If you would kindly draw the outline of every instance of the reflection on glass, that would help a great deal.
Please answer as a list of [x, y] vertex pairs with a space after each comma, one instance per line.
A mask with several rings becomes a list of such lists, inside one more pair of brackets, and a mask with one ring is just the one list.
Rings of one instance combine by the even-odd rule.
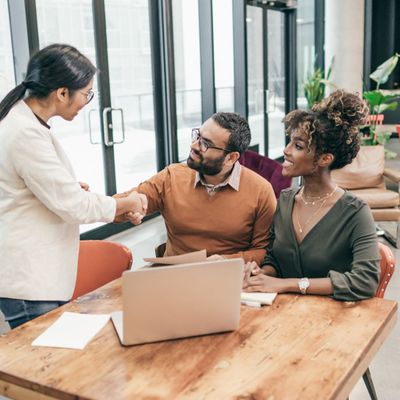
[[264, 82], [263, 59], [263, 43], [262, 8], [247, 6], [246, 29], [247, 27], [247, 59], [248, 81], [248, 101], [249, 123], [252, 134], [252, 138], [251, 145], [259, 145], [259, 150], [260, 154], [265, 154], [264, 143]]
[[7, 0], [0, 0], [0, 100], [11, 90], [15, 87], [15, 82], [13, 62], [13, 57], [11, 40], [8, 7]]
[[230, 112], [234, 111], [234, 86], [233, 53], [232, 0], [213, 0], [213, 20], [214, 52], [215, 80], [216, 102], [216, 107], [217, 111], [225, 111]]
[[[78, 116], [71, 123], [58, 117], [52, 118], [50, 123], [57, 138], [62, 144], [73, 166], [78, 180], [88, 183], [92, 192], [105, 193], [104, 174], [102, 150], [100, 145], [94, 145], [90, 143], [89, 122], [90, 118], [93, 141], [99, 142], [101, 137], [98, 108], [98, 97], [96, 94], [91, 103], [81, 110]], [[40, 49], [52, 43], [66, 43], [76, 47], [95, 64], [96, 60], [94, 42], [94, 33], [91, 0], [70, 0], [66, 2], [62, 0], [36, 0]], [[92, 224], [81, 227], [81, 232], [86, 231], [100, 224]], [[93, 89], [97, 94], [96, 82]], [[94, 113], [89, 111], [95, 109]]]
[[200, 126], [202, 122], [201, 119], [201, 84], [200, 61], [199, 34], [198, 0], [172, 0], [173, 14], [174, 50], [176, 98], [178, 133], [178, 148], [179, 160], [185, 160], [188, 155], [191, 142], [191, 128]]
[[285, 136], [284, 127], [282, 120], [285, 114], [285, 70], [284, 47], [284, 13], [269, 10], [267, 14], [268, 38], [268, 109], [269, 153], [268, 154], [270, 158], [277, 158], [282, 156], [285, 145]]
[[307, 104], [304, 94], [304, 82], [309, 74], [313, 72], [315, 60], [315, 51], [314, 18], [315, 9], [314, 0], [298, 0], [297, 17], [297, 72], [298, 78], [297, 97], [298, 107], [306, 110]]
[[[122, 108], [125, 131], [125, 138], [123, 143], [114, 145], [117, 187], [119, 192], [133, 187], [157, 172], [156, 159], [154, 122], [153, 95], [149, 13], [147, 0], [106, 0], [105, 4], [111, 97], [112, 108]], [[121, 112], [115, 111], [112, 114], [114, 141], [122, 141], [122, 123]]]

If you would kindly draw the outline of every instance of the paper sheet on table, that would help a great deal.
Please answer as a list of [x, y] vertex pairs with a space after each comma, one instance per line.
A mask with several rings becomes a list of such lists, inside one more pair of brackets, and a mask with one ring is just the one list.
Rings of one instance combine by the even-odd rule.
[[158, 257], [150, 258], [143, 258], [144, 261], [153, 263], [171, 265], [178, 264], [182, 264], [198, 262], [202, 262], [207, 260], [207, 253], [205, 249], [198, 251], [184, 254], [175, 256]]
[[111, 315], [97, 314], [83, 314], [67, 312], [64, 312], [52, 325], [31, 343], [34, 346], [57, 347], [75, 349], [83, 349], [90, 340], [102, 329], [109, 319]]
[[277, 293], [265, 293], [253, 292], [249, 293], [245, 292], [241, 292], [241, 301], [257, 302], [263, 305], [272, 305], [272, 304], [275, 299], [277, 295]]

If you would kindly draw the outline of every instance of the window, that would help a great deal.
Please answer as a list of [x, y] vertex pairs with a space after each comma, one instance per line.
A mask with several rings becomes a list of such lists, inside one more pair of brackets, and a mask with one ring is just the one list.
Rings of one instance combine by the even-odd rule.
[[13, 61], [12, 45], [11, 40], [8, 7], [7, 0], [0, 0], [0, 100], [11, 90], [15, 87], [15, 81]]

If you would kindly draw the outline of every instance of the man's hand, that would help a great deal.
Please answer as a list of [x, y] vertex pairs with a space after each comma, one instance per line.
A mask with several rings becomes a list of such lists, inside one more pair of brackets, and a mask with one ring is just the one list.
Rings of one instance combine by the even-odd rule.
[[83, 182], [79, 182], [80, 187], [85, 191], [90, 191], [89, 189], [89, 185], [87, 183]]
[[146, 195], [134, 191], [117, 194], [113, 196], [117, 202], [117, 214], [114, 220], [114, 223], [120, 223], [129, 221], [135, 225], [140, 224], [143, 218], [147, 214], [148, 203]]

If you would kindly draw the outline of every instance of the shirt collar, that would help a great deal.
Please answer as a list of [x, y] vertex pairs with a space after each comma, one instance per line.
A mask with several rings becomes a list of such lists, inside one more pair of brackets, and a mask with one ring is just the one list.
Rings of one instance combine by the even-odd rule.
[[234, 165], [232, 171], [226, 180], [219, 184], [214, 186], [209, 184], [206, 183], [202, 178], [199, 172], [197, 170], [195, 176], [194, 187], [196, 187], [199, 182], [208, 189], [212, 186], [214, 191], [227, 185], [231, 186], [234, 190], [239, 191], [240, 182], [241, 168], [241, 164], [237, 161]]

